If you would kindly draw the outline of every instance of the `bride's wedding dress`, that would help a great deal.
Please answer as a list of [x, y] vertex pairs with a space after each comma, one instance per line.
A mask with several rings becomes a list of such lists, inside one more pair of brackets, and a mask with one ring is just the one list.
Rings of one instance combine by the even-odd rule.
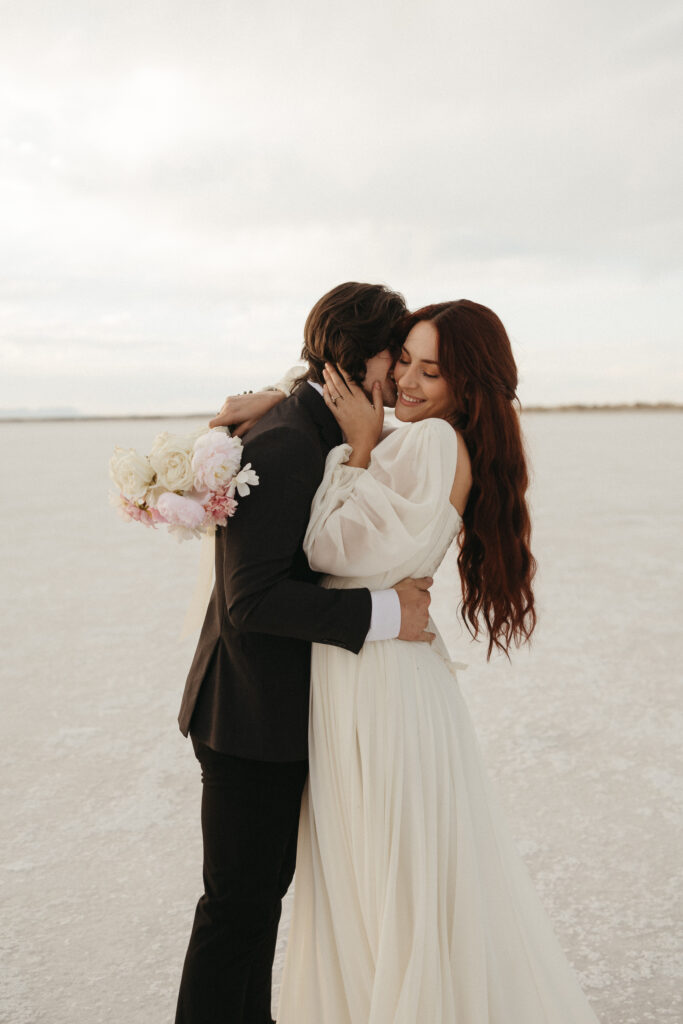
[[[310, 716], [310, 777], [303, 801], [298, 843], [295, 895], [278, 1018], [279, 1024], [596, 1024], [596, 1020], [561, 949], [489, 789], [472, 726], [443, 643], [437, 638], [433, 645], [395, 641], [367, 643], [358, 656], [333, 646], [313, 645]], [[394, 431], [375, 450], [368, 471], [345, 466], [349, 446], [339, 446], [329, 454], [325, 475], [314, 501], [305, 546], [313, 568], [332, 574], [324, 586], [388, 588], [404, 577], [433, 575], [458, 531], [461, 520], [449, 501], [457, 457], [456, 435], [445, 421], [430, 419]]]

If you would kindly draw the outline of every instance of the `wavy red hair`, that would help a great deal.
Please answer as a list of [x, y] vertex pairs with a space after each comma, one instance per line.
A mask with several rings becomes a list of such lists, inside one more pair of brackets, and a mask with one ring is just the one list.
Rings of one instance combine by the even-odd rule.
[[468, 629], [475, 639], [484, 629], [488, 637], [488, 658], [495, 647], [507, 654], [513, 642], [516, 647], [530, 639], [536, 622], [532, 585], [536, 564], [530, 549], [531, 524], [526, 498], [529, 480], [516, 397], [518, 378], [509, 338], [499, 317], [487, 307], [465, 299], [423, 307], [405, 318], [405, 335], [418, 321], [431, 320], [438, 333], [438, 356], [440, 373], [452, 388], [457, 410], [450, 421], [465, 441], [471, 459], [473, 482], [463, 517], [458, 560], [463, 598], [461, 614]]

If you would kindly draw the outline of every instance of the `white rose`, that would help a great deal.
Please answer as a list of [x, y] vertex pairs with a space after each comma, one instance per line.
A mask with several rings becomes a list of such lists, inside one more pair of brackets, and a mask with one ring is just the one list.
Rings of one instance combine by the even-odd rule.
[[110, 460], [109, 467], [110, 477], [123, 495], [133, 501], [143, 500], [148, 487], [154, 479], [155, 473], [148, 459], [138, 454], [135, 449], [123, 449], [117, 445]]
[[193, 489], [193, 475], [191, 462], [194, 438], [174, 436], [167, 433], [162, 433], [156, 437], [149, 460], [157, 476], [156, 484], [168, 490], [176, 492], [189, 490]]

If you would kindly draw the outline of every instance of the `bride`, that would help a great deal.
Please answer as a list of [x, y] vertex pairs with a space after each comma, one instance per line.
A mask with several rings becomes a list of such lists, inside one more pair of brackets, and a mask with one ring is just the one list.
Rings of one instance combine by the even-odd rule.
[[[357, 656], [336, 647], [313, 645], [309, 737], [310, 773], [300, 820], [293, 913], [280, 998], [278, 1024], [595, 1024], [596, 1020], [558, 943], [489, 788], [467, 710], [436, 626], [432, 646], [392, 640], [366, 645]], [[515, 400], [518, 375], [505, 328], [491, 309], [462, 299], [426, 307], [409, 316], [404, 345], [394, 371], [397, 392], [396, 418], [406, 425], [382, 440], [381, 395], [370, 404], [361, 389], [328, 365], [323, 396], [348, 441], [329, 453], [323, 480], [313, 502], [305, 547], [312, 568], [325, 573], [324, 587], [384, 589], [404, 577], [432, 576], [455, 538], [458, 544], [463, 618], [474, 636], [484, 634], [490, 654], [528, 641], [535, 624], [529, 518], [525, 497], [528, 480]]]

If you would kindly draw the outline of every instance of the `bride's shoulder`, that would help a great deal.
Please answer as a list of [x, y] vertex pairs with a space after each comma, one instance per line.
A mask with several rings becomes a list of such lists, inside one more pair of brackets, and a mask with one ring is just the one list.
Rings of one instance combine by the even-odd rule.
[[459, 438], [455, 430], [447, 421], [437, 418], [428, 418], [412, 424], [400, 425], [391, 433], [374, 449], [371, 461], [377, 472], [385, 472], [390, 476], [401, 467], [407, 467], [409, 472], [420, 477], [433, 471], [437, 465], [441, 465], [444, 476], [452, 478], [455, 473], [459, 455]]
[[413, 455], [417, 455], [417, 461], [428, 464], [433, 474], [437, 466], [441, 468], [441, 473], [436, 473], [447, 490], [450, 503], [462, 518], [472, 485], [472, 474], [471, 461], [464, 438], [445, 419], [429, 418], [413, 425], [408, 429], [419, 432], [416, 439], [424, 442], [422, 446], [417, 445], [413, 450]]
[[410, 424], [402, 425], [396, 428], [383, 439], [379, 446], [390, 446], [395, 450], [399, 448], [419, 448], [429, 445], [437, 445], [441, 448], [456, 452], [458, 445], [458, 436], [455, 430], [446, 420], [439, 418], [429, 418]]

